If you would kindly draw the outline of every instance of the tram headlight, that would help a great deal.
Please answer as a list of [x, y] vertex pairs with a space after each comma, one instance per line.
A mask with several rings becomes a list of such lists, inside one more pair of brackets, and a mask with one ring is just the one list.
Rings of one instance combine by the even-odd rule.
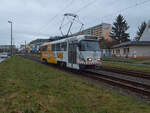
[[87, 61], [92, 61], [92, 58], [87, 58]]
[[101, 58], [97, 58], [97, 61], [101, 61]]

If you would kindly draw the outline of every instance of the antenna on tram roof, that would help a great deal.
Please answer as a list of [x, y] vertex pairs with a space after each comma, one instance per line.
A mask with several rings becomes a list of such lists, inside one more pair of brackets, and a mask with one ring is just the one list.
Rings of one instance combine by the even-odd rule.
[[[75, 14], [71, 13], [65, 13], [63, 19], [59, 28], [60, 31], [62, 35], [62, 37], [69, 37], [69, 34], [71, 37], [72, 34], [71, 29], [74, 23], [76, 22], [81, 25], [81, 27], [79, 31], [79, 33], [82, 29], [84, 25], [79, 19], [79, 16]], [[71, 21], [67, 20], [70, 22], [67, 22], [71, 24], [70, 25], [66, 34], [62, 31], [62, 28], [67, 24], [64, 24], [65, 19], [68, 19], [71, 18]]]

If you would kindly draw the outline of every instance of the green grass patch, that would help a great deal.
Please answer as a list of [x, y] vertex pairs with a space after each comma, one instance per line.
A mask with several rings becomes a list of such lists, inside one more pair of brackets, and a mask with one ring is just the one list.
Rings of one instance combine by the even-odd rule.
[[41, 54], [39, 53], [40, 54], [30, 53], [25, 54], [28, 56], [31, 56], [39, 58], [41, 57]]
[[118, 62], [129, 63], [134, 63], [146, 60], [150, 60], [149, 58], [138, 58], [134, 59], [124, 58], [115, 57], [113, 58], [103, 58], [103, 61]]
[[129, 97], [122, 95], [118, 94], [114, 92], [92, 84], [87, 81], [88, 80], [83, 80], [75, 76], [71, 76], [70, 74], [63, 72], [53, 68], [51, 68], [42, 64], [38, 63], [25, 59], [16, 56], [10, 59], [8, 59], [0, 64], [0, 113], [39, 113], [150, 113], [150, 106], [144, 103], [135, 100]]
[[121, 69], [130, 70], [137, 71], [146, 72], [150, 73], [150, 66], [139, 65], [137, 64], [138, 65], [134, 64], [136, 65], [128, 64], [122, 64], [115, 62], [103, 62], [103, 66], [108, 67], [120, 68]]
[[135, 61], [136, 60], [129, 59], [117, 58], [103, 58], [103, 61], [108, 61], [115, 62], [119, 62], [130, 63], [134, 63]]
[[150, 62], [146, 62], [142, 63], [145, 64], [150, 65]]

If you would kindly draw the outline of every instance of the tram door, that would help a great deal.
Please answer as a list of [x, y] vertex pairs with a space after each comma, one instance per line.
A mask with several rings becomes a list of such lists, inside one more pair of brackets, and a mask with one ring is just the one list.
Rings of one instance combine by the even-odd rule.
[[71, 67], [72, 67], [74, 66], [72, 65], [77, 63], [77, 45], [75, 43], [71, 42], [70, 41], [68, 48], [68, 63], [71, 63]]

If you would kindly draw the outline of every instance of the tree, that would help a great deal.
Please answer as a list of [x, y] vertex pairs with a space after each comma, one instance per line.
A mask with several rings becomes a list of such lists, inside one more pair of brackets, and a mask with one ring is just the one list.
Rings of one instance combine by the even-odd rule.
[[115, 40], [118, 42], [116, 43], [122, 43], [123, 42], [130, 41], [129, 37], [129, 33], [126, 33], [126, 32], [129, 28], [129, 27], [126, 21], [122, 15], [120, 14], [119, 14], [116, 19], [116, 20], [113, 24], [111, 34], [110, 32], [110, 37]]
[[100, 37], [100, 41], [99, 39], [101, 48], [105, 49], [109, 49], [113, 47], [112, 46], [117, 44], [116, 41], [112, 40], [113, 41], [106, 40], [104, 37]]
[[138, 30], [136, 34], [137, 35], [134, 39], [134, 40], [139, 41], [147, 25], [145, 21], [143, 22], [142, 22], [140, 26], [139, 25]]

